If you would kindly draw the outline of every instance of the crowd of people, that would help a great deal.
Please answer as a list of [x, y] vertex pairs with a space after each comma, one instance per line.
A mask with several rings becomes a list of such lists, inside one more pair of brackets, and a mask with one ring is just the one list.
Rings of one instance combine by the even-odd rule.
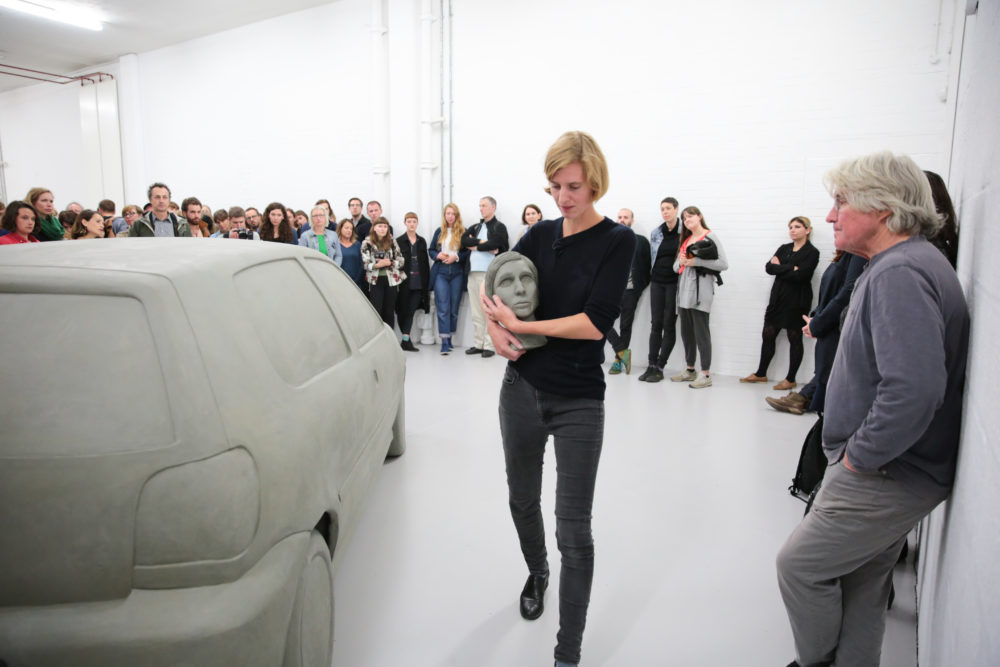
[[[118, 215], [114, 201], [103, 199], [94, 210], [73, 202], [57, 213], [53, 193], [45, 187], [31, 188], [23, 201], [11, 202], [0, 229], [0, 244], [100, 238], [165, 236], [259, 240], [303, 245], [328, 256], [353, 279], [389, 326], [399, 325], [403, 350], [417, 352], [409, 335], [418, 309], [430, 314], [432, 294], [442, 355], [452, 352], [462, 294], [468, 293], [474, 340], [465, 354], [492, 357], [495, 353], [479, 301], [479, 290], [492, 258], [511, 248], [507, 227], [496, 219], [497, 200], [488, 196], [480, 199], [480, 220], [466, 228], [456, 203], [446, 204], [429, 243], [417, 233], [418, 215], [408, 211], [404, 216], [405, 232], [396, 238], [379, 201], [348, 200], [349, 217], [337, 220], [328, 199], [319, 199], [308, 213], [272, 201], [261, 212], [254, 206], [211, 209], [193, 196], [174, 203], [168, 186], [156, 182], [147, 189], [148, 203], [143, 207], [126, 204]], [[631, 332], [640, 296], [649, 286], [651, 315], [647, 367], [638, 379], [652, 384], [664, 380], [663, 370], [675, 344], [678, 320], [686, 368], [668, 379], [697, 388], [711, 387], [712, 344], [709, 323], [714, 293], [729, 265], [719, 237], [696, 205], [680, 209], [677, 199], [669, 195], [660, 204], [662, 222], [646, 237], [639, 235], [616, 329], [613, 325], [605, 334], [615, 356], [608, 374], [630, 374], [632, 365]], [[863, 262], [837, 252], [822, 282], [820, 303], [813, 309], [812, 277], [819, 264], [819, 252], [811, 242], [812, 224], [807, 216], [794, 216], [787, 224], [790, 242], [779, 246], [763, 267], [774, 279], [764, 316], [759, 366], [739, 382], [765, 383], [779, 332], [784, 328], [790, 348], [787, 374], [773, 388], [792, 391], [798, 387], [796, 374], [804, 356], [803, 335], [822, 341], [839, 321]], [[933, 172], [925, 172], [945, 224], [933, 240], [954, 266], [957, 259], [957, 232], [952, 205], [942, 178]], [[800, 414], [808, 409], [820, 378], [828, 372], [833, 352], [822, 353], [817, 349], [816, 377], [800, 390], [767, 401], [778, 410]], [[544, 216], [536, 204], [525, 205], [515, 242]], [[628, 208], [619, 210], [617, 222], [632, 228], [635, 214]]]

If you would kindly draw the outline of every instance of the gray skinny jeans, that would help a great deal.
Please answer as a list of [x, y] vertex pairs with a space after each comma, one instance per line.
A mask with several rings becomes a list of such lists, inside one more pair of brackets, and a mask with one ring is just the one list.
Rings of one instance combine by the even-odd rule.
[[530, 573], [540, 575], [548, 572], [543, 520], [540, 505], [544, 450], [549, 435], [553, 437], [556, 457], [557, 477], [555, 512], [557, 544], [561, 554], [559, 593], [560, 624], [554, 658], [573, 664], [579, 663], [593, 576], [594, 546], [591, 530], [592, 507], [597, 470], [603, 441], [604, 405], [603, 400], [558, 396], [537, 390], [508, 365], [500, 392], [499, 411], [509, 493], [509, 505], [524, 557]]

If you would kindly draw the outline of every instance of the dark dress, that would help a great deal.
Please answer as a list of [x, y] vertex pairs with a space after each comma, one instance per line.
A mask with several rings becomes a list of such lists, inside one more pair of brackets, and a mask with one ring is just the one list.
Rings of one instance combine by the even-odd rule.
[[810, 312], [813, 296], [811, 280], [819, 261], [819, 251], [807, 240], [798, 251], [794, 251], [792, 242], [780, 246], [775, 253], [781, 264], [766, 263], [765, 268], [767, 273], [775, 276], [764, 318], [765, 325], [771, 325], [779, 329], [800, 329], [804, 323], [802, 317]]

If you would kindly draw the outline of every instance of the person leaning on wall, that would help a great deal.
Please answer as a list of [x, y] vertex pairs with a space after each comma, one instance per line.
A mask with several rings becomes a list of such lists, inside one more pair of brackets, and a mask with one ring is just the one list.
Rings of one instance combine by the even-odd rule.
[[787, 226], [791, 242], [781, 245], [765, 265], [765, 271], [774, 277], [768, 304], [765, 310], [760, 357], [757, 370], [739, 381], [743, 383], [767, 383], [767, 370], [774, 355], [779, 331], [785, 329], [789, 344], [789, 369], [784, 379], [774, 386], [774, 390], [789, 390], [797, 387], [796, 374], [804, 354], [802, 323], [812, 304], [812, 278], [819, 261], [819, 252], [809, 241], [812, 229], [810, 219], [804, 216], [796, 216], [791, 219]]
[[[677, 302], [682, 341], [685, 351], [686, 369], [670, 379], [675, 382], [688, 382], [691, 388], [704, 388], [712, 385], [710, 370], [712, 355], [712, 345], [709, 324], [709, 318], [716, 285], [720, 273], [728, 268], [728, 263], [718, 235], [709, 229], [699, 208], [695, 206], [688, 206], [682, 212], [681, 217], [683, 226], [677, 258], [674, 263], [674, 270], [679, 274]], [[707, 244], [711, 252], [695, 252], [695, 244]], [[695, 371], [696, 356], [700, 356], [701, 374]], [[713, 254], [711, 258], [697, 255]]]
[[960, 437], [970, 321], [964, 294], [950, 262], [925, 238], [935, 236], [941, 224], [927, 179], [911, 158], [884, 152], [848, 161], [828, 172], [823, 180], [834, 201], [826, 220], [833, 225], [835, 248], [866, 258], [869, 264], [855, 285], [827, 388], [822, 443], [829, 465], [812, 508], [790, 535], [776, 558], [779, 589], [790, 621], [796, 655], [793, 665], [879, 665], [893, 567], [912, 527], [949, 495], [953, 484]]

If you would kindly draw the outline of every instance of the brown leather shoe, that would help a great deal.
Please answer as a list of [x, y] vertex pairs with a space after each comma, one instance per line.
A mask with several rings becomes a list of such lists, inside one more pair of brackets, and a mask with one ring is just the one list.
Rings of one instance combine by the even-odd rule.
[[768, 378], [755, 375], [756, 374], [752, 373], [751, 374], [738, 380], [742, 383], [764, 383], [768, 382]]
[[787, 395], [779, 398], [765, 397], [766, 403], [776, 410], [792, 414], [801, 415], [808, 409], [809, 401], [806, 397], [799, 393], [795, 392], [791, 392]]
[[786, 379], [782, 379], [780, 382], [773, 386], [773, 389], [781, 391], [793, 389], [798, 386], [796, 382], [791, 382]]

